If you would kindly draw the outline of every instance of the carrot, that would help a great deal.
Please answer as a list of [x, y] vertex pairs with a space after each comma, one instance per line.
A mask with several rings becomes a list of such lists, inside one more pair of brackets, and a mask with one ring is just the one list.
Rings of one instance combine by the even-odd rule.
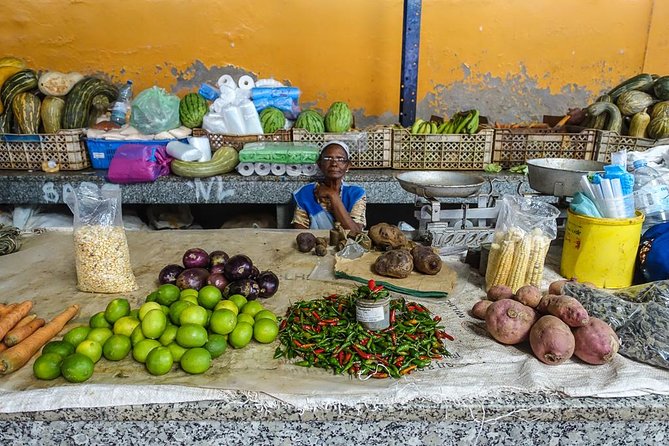
[[62, 312], [51, 320], [44, 326], [38, 329], [31, 335], [20, 343], [0, 353], [0, 374], [8, 374], [20, 368], [28, 362], [41, 348], [61, 331], [67, 323], [77, 315], [79, 311], [79, 305], [75, 304], [67, 308]]
[[18, 305], [19, 304], [13, 303], [11, 304], [10, 304], [1, 309], [0, 310], [0, 319], [1, 319], [10, 312], [12, 312], [10, 311]]
[[7, 314], [0, 320], [0, 339], [4, 338], [4, 337], [21, 319], [27, 315], [32, 308], [33, 304], [31, 300], [27, 300], [22, 302], [15, 307]]
[[12, 329], [5, 337], [3, 342], [9, 347], [13, 346], [24, 340], [39, 328], [45, 325], [45, 320], [41, 318], [37, 318], [19, 327], [18, 326]]
[[29, 323], [35, 319], [36, 319], [37, 315], [35, 313], [31, 313], [20, 320], [15, 326], [12, 330], [20, 327]]

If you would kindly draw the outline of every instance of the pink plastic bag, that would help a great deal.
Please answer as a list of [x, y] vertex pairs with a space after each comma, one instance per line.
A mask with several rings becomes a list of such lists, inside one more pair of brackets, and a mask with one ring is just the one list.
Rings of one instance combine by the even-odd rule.
[[123, 184], [147, 182], [152, 182], [161, 176], [169, 175], [170, 171], [170, 163], [173, 158], [166, 154], [166, 147], [158, 145], [136, 144], [129, 143], [118, 147], [111, 161], [107, 177], [110, 182]]

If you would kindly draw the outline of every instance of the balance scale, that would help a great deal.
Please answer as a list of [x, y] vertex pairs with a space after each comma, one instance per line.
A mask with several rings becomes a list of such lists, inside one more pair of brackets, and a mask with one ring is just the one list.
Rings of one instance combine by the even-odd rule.
[[[493, 195], [493, 185], [496, 179], [487, 180], [482, 176], [471, 173], [440, 171], [415, 171], [398, 174], [396, 177], [402, 188], [415, 195], [415, 208], [414, 215], [420, 224], [412, 238], [437, 247], [464, 249], [477, 247], [491, 240], [501, 204], [497, 196]], [[522, 181], [518, 186], [517, 194], [527, 196], [550, 196], [558, 198], [557, 203], [553, 203], [560, 211], [558, 218], [558, 227], [563, 227], [569, 205], [569, 198], [580, 190], [578, 185], [582, 175], [595, 171], [602, 171], [604, 163], [589, 161], [566, 159], [536, 159], [527, 161], [529, 186], [540, 194], [521, 194]], [[443, 198], [470, 198], [467, 202], [461, 204], [459, 208], [451, 208], [443, 209]], [[482, 187], [487, 181], [490, 193], [484, 194], [480, 192]]]

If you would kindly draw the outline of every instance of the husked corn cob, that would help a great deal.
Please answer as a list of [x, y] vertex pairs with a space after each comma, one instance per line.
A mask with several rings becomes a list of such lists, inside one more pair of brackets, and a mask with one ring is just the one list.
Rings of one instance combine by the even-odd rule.
[[543, 235], [534, 235], [534, 244], [533, 251], [530, 258], [529, 263], [528, 273], [526, 281], [528, 283], [539, 287], [541, 284], [546, 256], [550, 245], [550, 239]]
[[493, 286], [492, 281], [499, 267], [501, 256], [501, 252], [502, 248], [499, 243], [493, 242], [491, 245], [486, 268], [486, 275], [485, 279], [486, 283], [486, 293], [489, 288]]
[[529, 235], [524, 236], [521, 241], [517, 243], [517, 248], [514, 253], [514, 256], [511, 268], [511, 273], [508, 281], [508, 285], [514, 293], [519, 288], [524, 285], [525, 280], [529, 266], [529, 262], [533, 240], [533, 236], [528, 234]]
[[510, 274], [515, 250], [515, 242], [512, 240], [505, 240], [502, 244], [502, 249], [501, 251], [499, 265], [495, 273], [494, 277], [490, 286], [499, 285], [507, 285]]

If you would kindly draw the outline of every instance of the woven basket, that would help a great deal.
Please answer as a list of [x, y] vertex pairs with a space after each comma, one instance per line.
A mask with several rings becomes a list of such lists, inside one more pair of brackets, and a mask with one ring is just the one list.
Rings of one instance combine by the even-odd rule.
[[656, 141], [652, 139], [620, 135], [617, 132], [598, 130], [598, 141], [596, 151], [596, 160], [602, 162], [609, 163], [611, 160], [611, 154], [622, 150], [643, 152], [656, 145]]
[[273, 142], [288, 142], [292, 141], [292, 134], [290, 130], [280, 130], [271, 134], [247, 135], [229, 135], [225, 134], [211, 133], [206, 130], [199, 128], [193, 129], [193, 136], [207, 136], [209, 139], [211, 150], [214, 151], [223, 146], [230, 146], [239, 151], [243, 148], [244, 144], [249, 143], [266, 141]]
[[60, 170], [79, 170], [91, 167], [84, 141], [84, 132], [80, 129], [73, 130], [62, 130], [55, 134], [37, 134], [29, 135], [7, 134], [0, 134], [0, 169], [25, 170], [41, 170], [43, 162], [54, 160], [58, 164]]

